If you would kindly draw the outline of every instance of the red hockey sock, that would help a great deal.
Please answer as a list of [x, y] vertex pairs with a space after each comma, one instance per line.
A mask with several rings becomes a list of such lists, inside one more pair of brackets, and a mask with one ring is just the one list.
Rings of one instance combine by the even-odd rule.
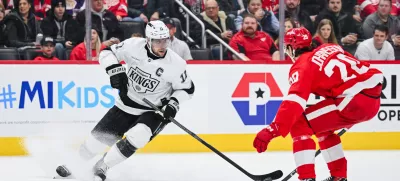
[[347, 161], [344, 155], [344, 154], [341, 142], [340, 137], [332, 132], [328, 132], [330, 133], [326, 133], [317, 135], [319, 141], [319, 145], [321, 149], [321, 152], [327, 164], [331, 174], [331, 176], [348, 178], [347, 177]]
[[311, 138], [311, 136], [307, 135], [303, 136], [295, 137], [293, 139], [293, 151], [298, 175], [299, 173], [299, 179], [316, 178], [315, 171], [314, 160], [315, 162], [315, 152], [316, 146], [315, 142]]

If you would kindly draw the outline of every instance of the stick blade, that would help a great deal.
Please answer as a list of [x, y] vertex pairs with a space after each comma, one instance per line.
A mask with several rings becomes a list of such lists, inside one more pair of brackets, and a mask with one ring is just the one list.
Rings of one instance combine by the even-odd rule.
[[267, 174], [261, 175], [255, 175], [253, 178], [253, 180], [258, 181], [270, 181], [279, 179], [283, 176], [283, 172], [281, 170], [277, 170], [275, 171]]

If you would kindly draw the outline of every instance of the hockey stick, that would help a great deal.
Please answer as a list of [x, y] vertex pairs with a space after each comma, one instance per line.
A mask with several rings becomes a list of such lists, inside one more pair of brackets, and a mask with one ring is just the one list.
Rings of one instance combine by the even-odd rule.
[[[267, 174], [261, 175], [254, 175], [250, 173], [241, 167], [222, 153], [212, 146], [196, 135], [196, 134], [189, 130], [178, 122], [173, 118], [169, 118], [169, 120], [175, 124], [186, 132], [204, 145], [215, 153], [217, 154], [232, 165], [250, 178], [255, 181], [269, 181], [276, 180], [282, 177], [283, 176], [283, 172], [281, 170], [277, 170], [273, 172]], [[143, 98], [143, 101], [149, 105], [158, 112], [162, 112], [158, 107], [145, 98]]]
[[[297, 172], [297, 169], [295, 169], [290, 173], [283, 179], [280, 181], [287, 181], [293, 177]], [[342, 129], [338, 134], [338, 136], [342, 136], [347, 130], [346, 129]], [[321, 150], [320, 149], [316, 151], [315, 157], [317, 157], [321, 152]]]

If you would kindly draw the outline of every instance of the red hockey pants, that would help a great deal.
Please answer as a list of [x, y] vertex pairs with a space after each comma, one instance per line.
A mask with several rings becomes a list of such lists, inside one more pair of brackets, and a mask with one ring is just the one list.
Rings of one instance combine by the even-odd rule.
[[290, 133], [293, 139], [293, 151], [299, 179], [316, 178], [314, 166], [314, 162], [316, 145], [311, 136], [315, 134], [318, 139], [319, 146], [332, 176], [347, 178], [347, 161], [344, 155], [340, 138], [334, 131], [343, 128], [349, 128], [358, 123], [370, 120], [376, 115], [379, 110], [380, 104], [380, 95], [382, 87], [380, 83], [379, 85], [373, 88], [364, 90], [358, 94], [352, 97], [330, 99], [326, 99], [310, 107], [306, 108], [304, 115], [297, 121], [296, 121], [291, 129]]

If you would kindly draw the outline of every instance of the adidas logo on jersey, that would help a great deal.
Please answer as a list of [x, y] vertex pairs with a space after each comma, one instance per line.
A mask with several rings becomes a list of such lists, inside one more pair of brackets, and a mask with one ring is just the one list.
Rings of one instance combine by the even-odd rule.
[[129, 80], [130, 78], [131, 83], [130, 85], [134, 88], [136, 92], [142, 93], [146, 93], [147, 91], [152, 92], [156, 89], [160, 82], [159, 80], [152, 78], [150, 73], [145, 72], [137, 67], [133, 68], [132, 66], [129, 70], [128, 74]]

